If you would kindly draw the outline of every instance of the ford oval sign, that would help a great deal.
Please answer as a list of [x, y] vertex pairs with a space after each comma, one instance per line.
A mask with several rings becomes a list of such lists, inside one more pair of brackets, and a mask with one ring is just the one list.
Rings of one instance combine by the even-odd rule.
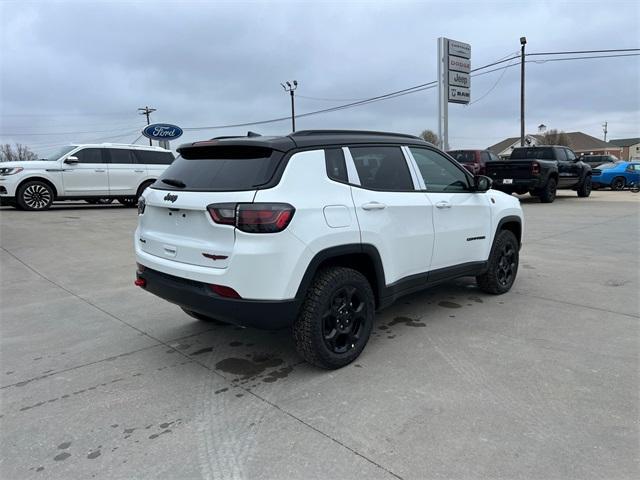
[[179, 127], [174, 125], [168, 124], [151, 124], [146, 127], [142, 132], [144, 136], [150, 139], [157, 140], [167, 140], [165, 141], [173, 140], [179, 138], [183, 134], [183, 130]]

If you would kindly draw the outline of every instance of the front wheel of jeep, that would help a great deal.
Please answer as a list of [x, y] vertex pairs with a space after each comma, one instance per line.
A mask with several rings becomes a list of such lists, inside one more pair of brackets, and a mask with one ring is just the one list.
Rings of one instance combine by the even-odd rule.
[[306, 361], [321, 368], [336, 369], [347, 365], [358, 357], [366, 345], [371, 333], [375, 312], [375, 300], [369, 281], [359, 272], [350, 268], [332, 267], [320, 271], [314, 279], [308, 291], [299, 315], [292, 328], [297, 351]]
[[490, 254], [487, 271], [483, 274], [475, 277], [479, 288], [485, 292], [492, 294], [502, 294], [508, 292], [511, 288], [515, 280], [517, 274], [519, 262], [519, 247], [518, 242], [514, 234], [508, 230], [503, 230], [498, 233]]

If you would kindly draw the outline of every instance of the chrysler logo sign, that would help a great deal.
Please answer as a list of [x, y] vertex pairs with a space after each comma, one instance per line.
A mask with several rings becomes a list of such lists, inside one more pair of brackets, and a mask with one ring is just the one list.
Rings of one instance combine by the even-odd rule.
[[173, 140], [179, 138], [183, 134], [183, 130], [179, 127], [174, 125], [168, 124], [151, 124], [146, 127], [141, 133], [146, 137], [155, 140]]

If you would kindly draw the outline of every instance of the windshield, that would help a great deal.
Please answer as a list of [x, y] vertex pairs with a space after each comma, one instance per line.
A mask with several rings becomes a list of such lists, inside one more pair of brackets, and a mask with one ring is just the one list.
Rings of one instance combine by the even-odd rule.
[[68, 145], [54, 151], [53, 153], [49, 154], [45, 157], [44, 157], [39, 160], [50, 161], [54, 161], [59, 159], [77, 147], [76, 145]]
[[451, 151], [447, 153], [449, 153], [454, 159], [460, 163], [475, 163], [475, 151]]

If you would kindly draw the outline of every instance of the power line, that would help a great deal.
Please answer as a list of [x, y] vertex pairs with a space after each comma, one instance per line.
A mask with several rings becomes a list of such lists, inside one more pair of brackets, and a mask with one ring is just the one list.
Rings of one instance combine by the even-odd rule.
[[529, 60], [525, 63], [536, 63], [540, 64], [550, 62], [554, 62], [574, 60], [596, 59], [601, 58], [608, 58], [625, 57], [640, 56], [640, 53], [632, 53], [628, 54], [605, 55], [587, 56], [572, 57], [560, 58], [546, 59], [538, 60]]
[[121, 127], [117, 129], [104, 130], [94, 131], [86, 131], [64, 132], [36, 133], [10, 133], [0, 132], [0, 136], [43, 136], [66, 135], [78, 135], [82, 134], [105, 133], [109, 133], [121, 131], [125, 129], [125, 128], [130, 130], [133, 126], [127, 127]]
[[593, 50], [569, 51], [547, 52], [539, 52], [525, 54], [528, 56], [555, 55], [579, 54], [596, 53], [602, 53], [625, 52], [640, 51], [640, 48], [630, 48], [626, 49], [615, 49]]

